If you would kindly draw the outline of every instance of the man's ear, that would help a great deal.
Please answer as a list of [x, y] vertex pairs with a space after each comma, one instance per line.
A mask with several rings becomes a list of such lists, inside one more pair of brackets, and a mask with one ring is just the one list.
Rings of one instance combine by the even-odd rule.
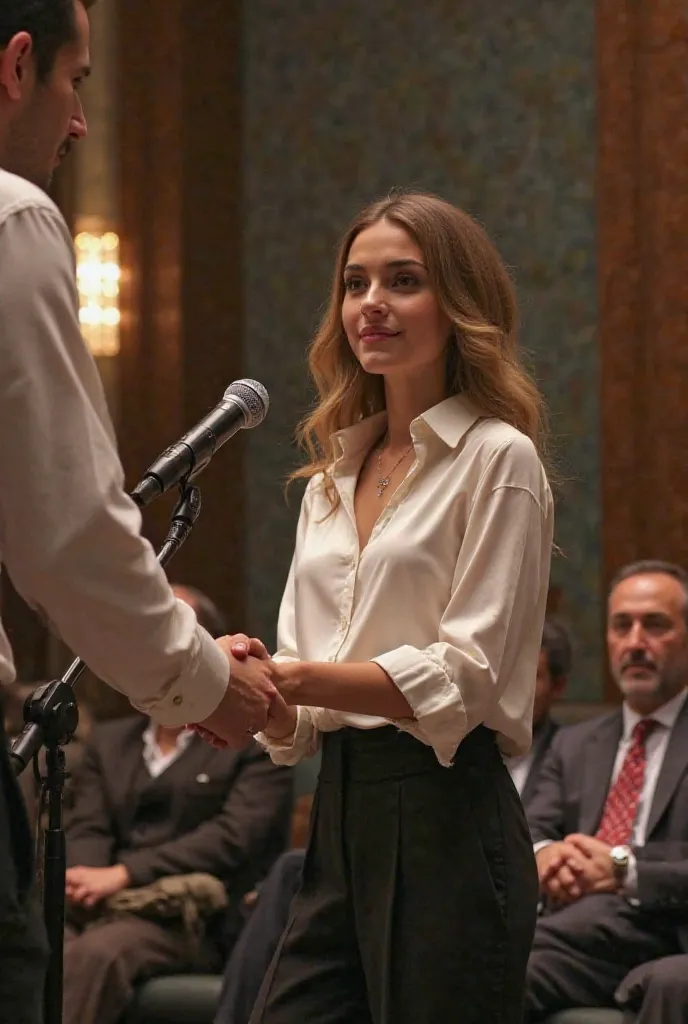
[[0, 53], [0, 87], [5, 93], [8, 99], [15, 102], [20, 100], [27, 83], [31, 78], [34, 68], [33, 42], [29, 32], [20, 32], [15, 35]]

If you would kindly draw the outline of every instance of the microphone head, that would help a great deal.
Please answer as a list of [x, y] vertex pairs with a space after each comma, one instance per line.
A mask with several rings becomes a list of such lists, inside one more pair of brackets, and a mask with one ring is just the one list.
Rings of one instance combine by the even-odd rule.
[[269, 396], [265, 387], [260, 383], [251, 379], [242, 379], [232, 383], [226, 390], [224, 394], [224, 400], [230, 400], [241, 407], [244, 414], [243, 429], [250, 429], [260, 424], [265, 418], [269, 409]]

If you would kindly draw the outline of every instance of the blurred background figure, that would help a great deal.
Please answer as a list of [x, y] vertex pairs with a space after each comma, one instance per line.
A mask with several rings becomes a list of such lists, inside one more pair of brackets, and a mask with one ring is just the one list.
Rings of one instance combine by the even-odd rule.
[[553, 705], [563, 697], [572, 665], [571, 641], [566, 628], [562, 623], [550, 618], [545, 621], [538, 665], [533, 713], [533, 740], [531, 750], [522, 757], [507, 759], [507, 764], [526, 811], [536, 789], [542, 763], [559, 726], [551, 714]]
[[[215, 751], [190, 730], [164, 728], [137, 714], [94, 726], [78, 775], [67, 833], [68, 867], [66, 885], [68, 908], [65, 948], [64, 1024], [115, 1024], [131, 1000], [134, 983], [153, 974], [217, 967], [225, 950], [224, 933], [225, 915], [214, 914], [198, 936], [189, 932], [189, 921], [182, 912], [168, 917], [163, 910], [112, 916], [107, 909], [107, 899], [124, 890], [141, 890], [161, 879], [198, 874], [211, 875], [223, 885], [235, 915], [241, 899], [266, 873], [287, 844], [292, 803], [292, 771], [274, 765], [254, 741], [243, 751]], [[194, 607], [200, 623], [214, 636], [223, 635], [226, 627], [218, 610], [206, 595], [194, 588], [177, 586], [174, 593]]]

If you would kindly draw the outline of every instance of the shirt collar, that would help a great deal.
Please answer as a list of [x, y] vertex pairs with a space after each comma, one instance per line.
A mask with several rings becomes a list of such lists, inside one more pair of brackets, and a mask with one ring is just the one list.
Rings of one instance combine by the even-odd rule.
[[644, 717], [650, 717], [668, 730], [673, 728], [688, 696], [688, 689], [684, 689], [678, 694], [663, 705], [649, 716], [642, 716], [635, 712], [624, 702], [623, 707], [623, 735], [624, 741], [628, 741], [636, 724]]
[[[143, 734], [144, 755], [159, 754], [159, 749], [157, 742], [157, 725], [151, 720], [148, 725]], [[176, 750], [180, 753], [184, 751], [189, 744], [194, 734], [193, 730], [184, 729], [176, 736]]]
[[[411, 422], [411, 435], [414, 443], [424, 440], [428, 430], [450, 448], [456, 448], [464, 436], [482, 415], [470, 400], [460, 395], [455, 395], [427, 410]], [[350, 460], [368, 451], [374, 442], [383, 434], [386, 423], [386, 411], [381, 411], [337, 432], [334, 436], [339, 446], [340, 454], [336, 459], [336, 463]]]

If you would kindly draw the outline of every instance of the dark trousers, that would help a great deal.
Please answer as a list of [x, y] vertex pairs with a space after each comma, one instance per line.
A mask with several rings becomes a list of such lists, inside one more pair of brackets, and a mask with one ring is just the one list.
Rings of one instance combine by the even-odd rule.
[[0, 1024], [40, 1024], [42, 1017], [43, 992], [48, 950], [41, 909], [33, 893], [33, 863], [31, 835], [22, 798], [11, 768], [7, 752], [7, 739], [0, 723]]
[[65, 929], [63, 1024], [116, 1024], [134, 997], [134, 984], [156, 974], [182, 971], [215, 966], [210, 951], [204, 949], [201, 960], [191, 950], [189, 941], [182, 928], [173, 922], [160, 923], [131, 915], [120, 919], [100, 922], [80, 933], [69, 927]]
[[449, 1024], [521, 1024], [525, 970], [536, 917], [537, 879], [530, 837], [518, 796], [500, 756], [493, 734], [479, 726], [459, 746], [452, 769], [440, 766], [431, 748], [392, 727], [369, 731], [347, 729], [324, 735], [323, 756], [301, 886], [293, 901], [289, 922], [250, 1019], [255, 1024]]
[[283, 854], [276, 862], [260, 887], [257, 904], [233, 948], [225, 970], [223, 988], [214, 1024], [248, 1024], [261, 985], [289, 919], [291, 902], [300, 885], [305, 854], [305, 850], [292, 850]]
[[616, 990], [630, 970], [642, 963], [678, 951], [675, 929], [655, 915], [651, 915], [632, 906], [621, 896], [609, 894], [587, 895], [570, 905], [543, 917], [538, 922], [527, 972], [526, 1003], [530, 1021], [542, 1020], [559, 1010], [574, 1007], [613, 1007]]
[[637, 967], [625, 978], [616, 993], [616, 1003], [628, 1013], [628, 1020], [640, 1024], [688, 1024], [688, 955], [684, 954], [663, 958]]

